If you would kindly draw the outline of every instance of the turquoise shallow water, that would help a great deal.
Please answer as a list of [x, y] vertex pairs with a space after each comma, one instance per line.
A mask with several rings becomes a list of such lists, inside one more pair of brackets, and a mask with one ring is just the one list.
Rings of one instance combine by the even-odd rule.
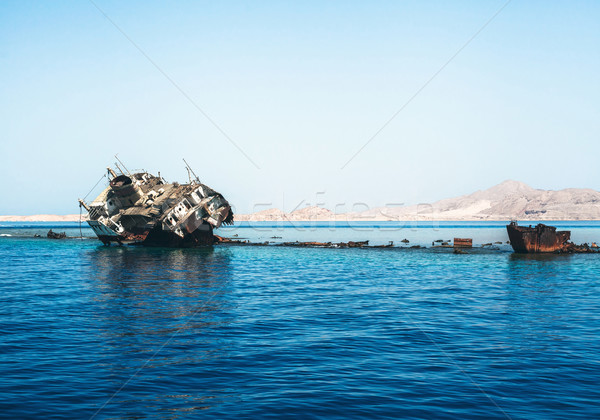
[[[306, 249], [275, 247], [221, 247], [182, 250], [106, 247], [91, 239], [55, 241], [30, 237], [37, 232], [45, 233], [50, 226], [73, 235], [80, 231], [73, 224], [2, 224], [0, 242], [0, 418], [500, 418], [600, 418], [600, 352], [600, 255], [519, 256], [500, 245], [497, 250], [476, 250], [464, 256], [437, 249]], [[304, 231], [283, 227], [259, 232], [251, 228], [235, 228], [228, 233], [257, 240], [279, 235], [284, 240], [370, 240], [374, 243], [407, 238], [413, 243], [430, 244], [431, 238], [473, 237], [476, 244], [506, 239], [502, 224], [449, 225], [406, 227], [398, 231], [339, 229], [310, 225]], [[600, 238], [600, 224], [582, 222], [569, 224], [577, 243]]]

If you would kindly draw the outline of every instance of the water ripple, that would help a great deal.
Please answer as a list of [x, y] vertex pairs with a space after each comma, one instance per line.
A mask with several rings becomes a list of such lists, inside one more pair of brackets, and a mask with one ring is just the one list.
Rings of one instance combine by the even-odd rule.
[[598, 382], [600, 343], [599, 258], [590, 255], [525, 257], [502, 252], [460, 256], [439, 252], [403, 252], [351, 249], [305, 249], [237, 247], [191, 250], [100, 247], [90, 241], [56, 242], [4, 236], [0, 241], [0, 257], [5, 264], [0, 276], [1, 389], [0, 418], [89, 418], [101, 408], [96, 418], [428, 418], [511, 419], [600, 417]]

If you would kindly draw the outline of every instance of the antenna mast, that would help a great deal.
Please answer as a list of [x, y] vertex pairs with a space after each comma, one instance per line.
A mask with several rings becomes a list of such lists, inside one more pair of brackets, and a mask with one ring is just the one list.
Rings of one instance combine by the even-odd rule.
[[116, 168], [120, 171], [122, 175], [126, 175], [125, 174], [123, 170], [118, 164], [116, 161], [115, 164], [114, 162]]
[[200, 179], [198, 177], [190, 166], [186, 161], [185, 159], [182, 159], [184, 162], [188, 171], [188, 177], [190, 177], [190, 181], [191, 181], [190, 172], [194, 175], [195, 178], [198, 183], [201, 183]]
[[188, 172], [188, 177], [190, 184], [193, 184], [194, 182], [192, 179], [191, 173], [189, 168], [186, 165], [187, 174]]
[[131, 174], [127, 168], [125, 166], [122, 161], [118, 158], [118, 154], [114, 154], [116, 155], [114, 156], [121, 165], [125, 170], [130, 177], [131, 175]]

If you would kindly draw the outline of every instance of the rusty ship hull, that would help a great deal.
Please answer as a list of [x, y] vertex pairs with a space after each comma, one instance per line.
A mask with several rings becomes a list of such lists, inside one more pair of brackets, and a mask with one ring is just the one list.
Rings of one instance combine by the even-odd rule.
[[507, 230], [511, 246], [516, 253], [549, 253], [565, 251], [569, 249], [571, 231], [557, 231], [556, 227], [539, 224], [534, 227], [519, 226], [516, 222], [512, 222], [507, 226]]
[[80, 203], [88, 212], [87, 222], [101, 242], [106, 245], [115, 244], [135, 244], [158, 247], [190, 247], [211, 245], [216, 241], [212, 231], [224, 224], [233, 224], [233, 213], [229, 204], [222, 195], [196, 179], [190, 179], [189, 184], [168, 183], [161, 177], [146, 172], [118, 174], [108, 167], [109, 185], [89, 204], [80, 199]]

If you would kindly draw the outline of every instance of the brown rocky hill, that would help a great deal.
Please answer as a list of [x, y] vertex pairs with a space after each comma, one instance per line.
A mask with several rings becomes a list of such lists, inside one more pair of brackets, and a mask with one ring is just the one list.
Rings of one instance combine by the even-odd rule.
[[[451, 220], [455, 221], [470, 220], [600, 220], [600, 192], [595, 190], [570, 188], [556, 191], [550, 190], [535, 189], [522, 182], [508, 180], [488, 189], [461, 196], [442, 200], [432, 203], [398, 207], [381, 207], [358, 213], [350, 213], [336, 214], [327, 209], [315, 206], [310, 206], [287, 213], [275, 208], [246, 215], [235, 215], [235, 221], [329, 221], [334, 220], [343, 221], [424, 220]], [[35, 215], [31, 216], [0, 216], [0, 221], [79, 221], [79, 215], [58, 216], [54, 215]]]
[[354, 220], [451, 220], [455, 221], [470, 220], [600, 220], [600, 192], [590, 189], [581, 189], [571, 188], [558, 191], [535, 189], [522, 182], [508, 180], [488, 189], [461, 196], [423, 204], [399, 207], [381, 207], [358, 213], [335, 214], [329, 210], [313, 206], [286, 214], [277, 209], [269, 210], [270, 214], [278, 213], [277, 218], [261, 219], [259, 214], [236, 216], [236, 220], [308, 220]]

